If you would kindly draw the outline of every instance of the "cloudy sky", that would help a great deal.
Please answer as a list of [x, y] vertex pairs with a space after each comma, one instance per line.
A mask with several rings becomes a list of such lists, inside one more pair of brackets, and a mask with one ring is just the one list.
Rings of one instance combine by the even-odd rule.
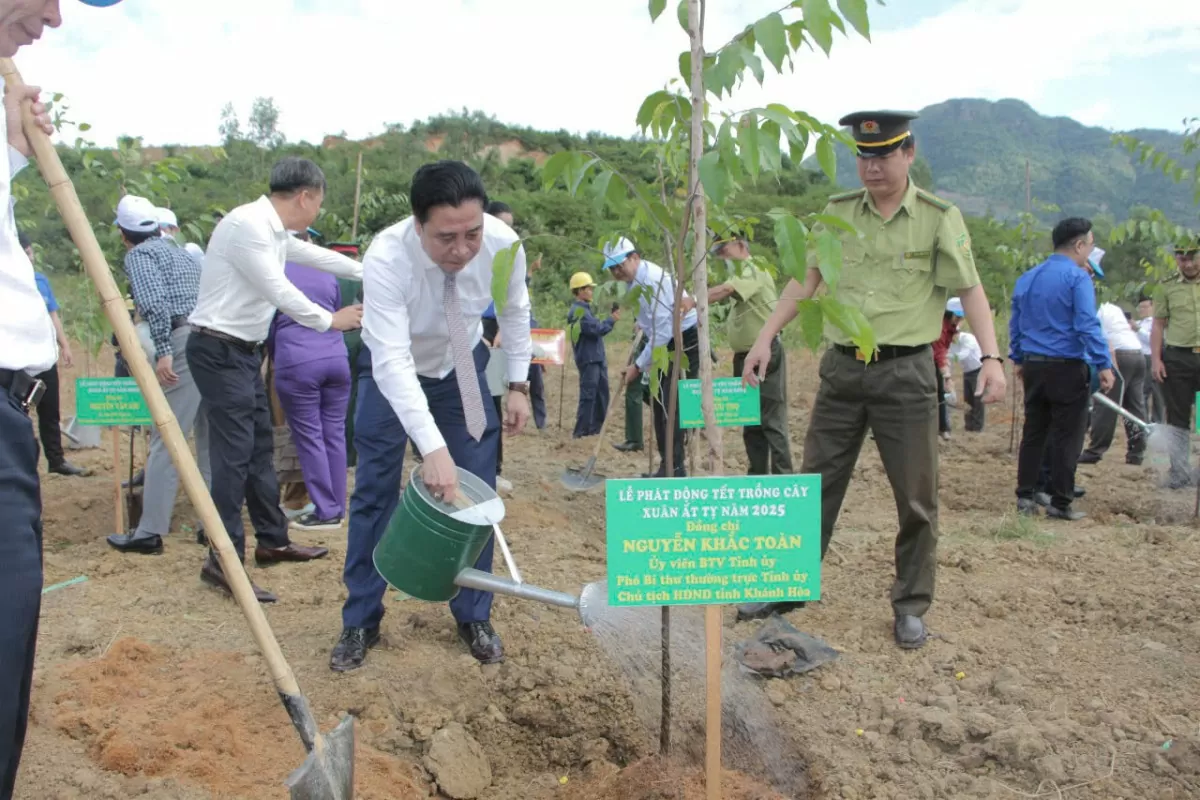
[[[675, 0], [657, 24], [650, 25], [646, 0], [126, 0], [115, 8], [97, 9], [62, 0], [65, 24], [16, 58], [27, 81], [67, 95], [74, 120], [91, 123], [90, 138], [107, 145], [120, 135], [141, 135], [147, 143], [215, 144], [221, 108], [231, 101], [244, 119], [255, 96], [273, 96], [282, 111], [280, 126], [290, 140], [318, 141], [329, 132], [361, 137], [451, 109], [482, 110], [505, 122], [549, 130], [631, 134], [640, 101], [676, 74], [678, 53], [688, 45], [674, 17]], [[873, 43], [836, 36], [832, 57], [805, 54], [793, 75], [776, 76], [736, 97], [740, 109], [765, 101], [782, 102], [831, 122], [852, 109], [885, 107], [916, 108], [954, 97], [1020, 98], [1040, 112], [1119, 130], [1147, 127], [1180, 129], [1184, 115], [1200, 114], [1200, 1], [1176, 0], [889, 0], [887, 8], [872, 5]], [[709, 0], [708, 42], [720, 44], [747, 23], [783, 4], [776, 0]]]

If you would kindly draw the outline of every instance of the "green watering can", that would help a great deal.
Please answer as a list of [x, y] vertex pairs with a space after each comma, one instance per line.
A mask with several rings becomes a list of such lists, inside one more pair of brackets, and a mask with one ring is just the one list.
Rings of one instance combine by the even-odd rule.
[[[585, 627], [590, 626], [607, 602], [607, 587], [604, 581], [587, 584], [577, 596], [528, 584], [523, 581], [499, 525], [505, 514], [503, 500], [482, 479], [458, 467], [459, 495], [452, 504], [434, 498], [422, 481], [419, 464], [412, 471], [406, 488], [382, 538], [372, 554], [376, 571], [394, 588], [416, 599], [432, 602], [448, 602], [464, 587], [577, 610]], [[494, 534], [511, 577], [506, 578], [478, 570], [473, 567], [489, 539]]]

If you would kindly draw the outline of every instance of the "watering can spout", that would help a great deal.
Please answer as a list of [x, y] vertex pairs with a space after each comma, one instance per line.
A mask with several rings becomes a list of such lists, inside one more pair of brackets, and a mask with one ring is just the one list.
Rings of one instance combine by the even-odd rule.
[[454, 582], [461, 587], [511, 596], [566, 608], [579, 608], [580, 602], [578, 597], [561, 592], [551, 590], [525, 583], [517, 583], [509, 579], [471, 568], [465, 568], [459, 572]]

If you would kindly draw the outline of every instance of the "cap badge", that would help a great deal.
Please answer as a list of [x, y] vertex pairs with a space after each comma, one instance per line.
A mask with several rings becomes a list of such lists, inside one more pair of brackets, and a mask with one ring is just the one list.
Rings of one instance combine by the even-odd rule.
[[878, 122], [871, 120], [861, 122], [860, 131], [863, 134], [875, 135], [880, 133], [880, 127]]

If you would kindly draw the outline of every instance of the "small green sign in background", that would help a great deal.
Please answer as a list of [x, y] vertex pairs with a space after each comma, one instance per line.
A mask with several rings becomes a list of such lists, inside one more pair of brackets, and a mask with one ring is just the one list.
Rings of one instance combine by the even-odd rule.
[[[714, 408], [716, 423], [719, 427], [753, 426], [761, 424], [760, 389], [744, 385], [742, 378], [725, 378], [713, 379]], [[701, 402], [701, 380], [680, 380], [678, 396], [682, 428], [700, 428], [704, 426]]]
[[76, 422], [81, 425], [96, 426], [136, 426], [153, 424], [153, 420], [135, 380], [131, 378], [77, 378], [76, 383]]
[[749, 602], [796, 602], [820, 599], [820, 475], [791, 475], [754, 477], [714, 477], [679, 479], [607, 480], [606, 487], [607, 563], [610, 606], [707, 605]]

